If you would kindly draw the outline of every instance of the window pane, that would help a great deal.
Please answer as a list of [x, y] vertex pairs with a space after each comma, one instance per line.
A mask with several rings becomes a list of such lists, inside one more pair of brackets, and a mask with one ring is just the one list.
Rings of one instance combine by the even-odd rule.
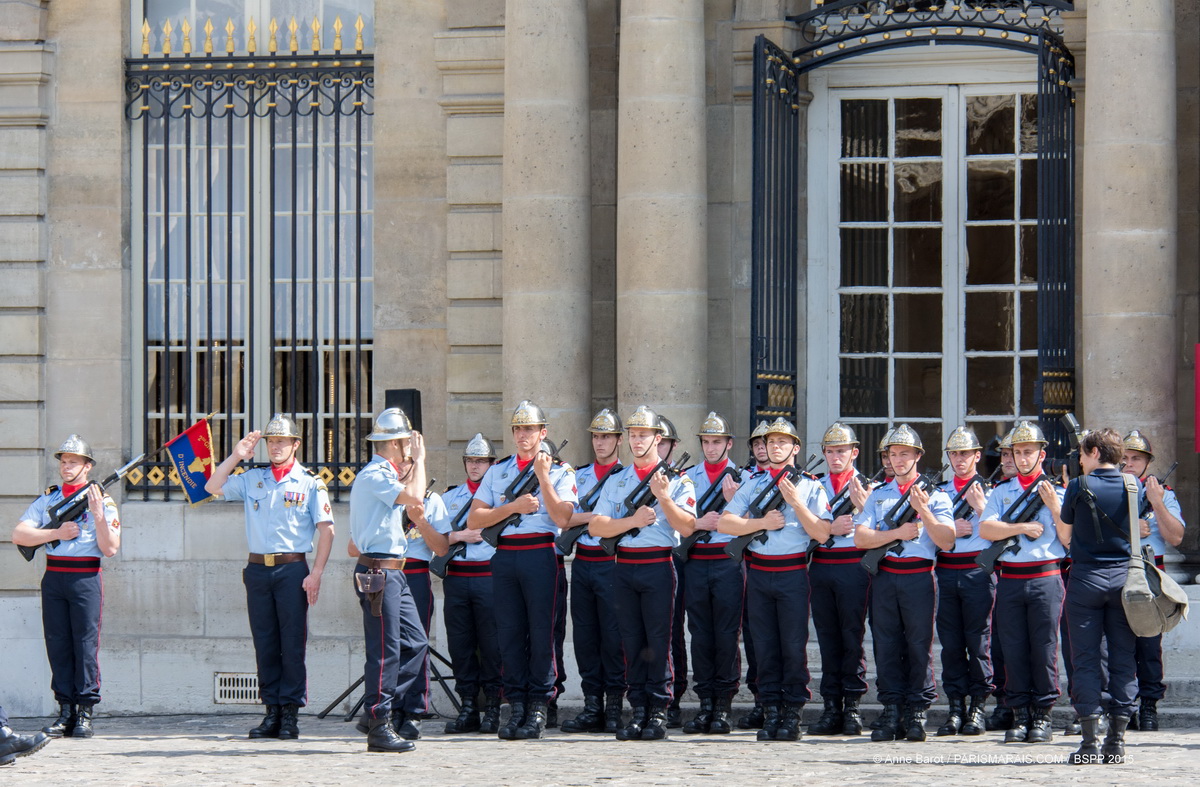
[[942, 123], [941, 118], [941, 99], [899, 99], [895, 100], [896, 136], [895, 156], [899, 158], [912, 157], [941, 156]]
[[886, 294], [868, 294], [864, 295], [841, 295], [841, 353], [881, 353], [887, 351], [888, 337], [888, 319], [887, 298]]
[[1014, 215], [1015, 189], [1015, 163], [1011, 160], [970, 160], [967, 165], [967, 218], [971, 221], [994, 220], [1011, 220]]
[[895, 195], [894, 216], [896, 222], [936, 222], [941, 220], [942, 212], [942, 166], [940, 162], [903, 162], [895, 164]]
[[1020, 297], [1021, 320], [1020, 348], [1024, 350], [1036, 350], [1038, 346], [1037, 292], [1021, 292]]
[[897, 227], [894, 231], [894, 285], [902, 287], [937, 287], [941, 285], [942, 254], [941, 243], [942, 230], [938, 228], [908, 227]]
[[1019, 362], [1021, 381], [1021, 389], [1020, 410], [1021, 414], [1033, 414], [1037, 413], [1034, 399], [1037, 380], [1037, 356], [1022, 357]]
[[920, 417], [938, 417], [941, 413], [941, 360], [934, 358], [921, 358], [917, 359], [897, 358], [895, 362], [896, 375], [895, 406], [897, 419]]
[[[857, 464], [861, 472], [871, 476], [875, 474], [881, 467], [876, 449], [889, 427], [884, 421], [876, 423], [856, 423], [852, 425], [860, 440], [860, 454]], [[839, 415], [844, 419], [846, 415], [844, 412]]]
[[894, 298], [896, 315], [895, 328], [895, 352], [925, 352], [940, 353], [942, 349], [942, 298], [940, 294], [895, 294]]
[[935, 421], [909, 421], [909, 425], [919, 436], [925, 449], [925, 453], [918, 462], [918, 471], [931, 473], [936, 471], [944, 460], [941, 453], [941, 448], [943, 444], [943, 435], [941, 422]]
[[841, 102], [842, 128], [842, 157], [873, 157], [882, 158], [887, 156], [887, 100], [849, 100]]
[[1037, 281], [1037, 225], [1023, 225], [1020, 229], [1021, 259], [1021, 283], [1033, 283]]
[[887, 165], [871, 163], [841, 164], [841, 221], [848, 222], [875, 221], [879, 222], [887, 220], [888, 200]]
[[1020, 153], [1037, 153], [1037, 94], [1026, 94], [1021, 96], [1021, 113], [1020, 146]]
[[841, 358], [840, 363], [840, 409], [842, 414], [848, 417], [887, 417], [887, 397], [888, 393], [887, 360], [882, 358]]
[[968, 292], [965, 296], [965, 348], [968, 352], [975, 351], [1010, 351], [1015, 347], [1014, 328], [1014, 312], [1013, 296], [1011, 292]]
[[967, 226], [966, 231], [967, 258], [966, 285], [978, 285], [1013, 284], [1015, 269], [1015, 240], [1013, 226]]
[[1014, 395], [1014, 359], [1010, 357], [967, 358], [967, 413], [974, 415], [1013, 415]]
[[966, 99], [966, 109], [967, 155], [983, 155], [1010, 154], [1014, 152], [1014, 114], [1015, 106], [1014, 95], [1003, 96], [971, 96]]
[[840, 230], [841, 238], [841, 286], [887, 286], [888, 265], [887, 260], [887, 228], [844, 228]]
[[1037, 161], [1033, 159], [1022, 159], [1021, 164], [1021, 184], [1020, 219], [1037, 220]]

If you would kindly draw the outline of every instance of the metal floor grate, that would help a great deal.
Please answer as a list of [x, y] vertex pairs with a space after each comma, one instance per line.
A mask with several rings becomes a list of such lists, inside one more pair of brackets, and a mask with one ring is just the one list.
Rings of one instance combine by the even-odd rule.
[[256, 705], [260, 703], [260, 695], [257, 675], [253, 673], [240, 673], [218, 672], [214, 674], [214, 703], [219, 704], [251, 704]]

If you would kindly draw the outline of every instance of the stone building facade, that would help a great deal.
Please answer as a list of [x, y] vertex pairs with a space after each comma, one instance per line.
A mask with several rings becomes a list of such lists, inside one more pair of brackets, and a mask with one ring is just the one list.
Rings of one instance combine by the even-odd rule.
[[[569, 459], [586, 462], [586, 422], [603, 405], [627, 412], [642, 402], [667, 412], [687, 440], [710, 408], [728, 415], [740, 436], [752, 429], [753, 279], [754, 47], [761, 34], [789, 52], [803, 43], [792, 17], [812, 10], [809, 0], [418, 0], [337, 5], [349, 16], [365, 11], [374, 70], [369, 244], [373, 257], [369, 410], [381, 409], [391, 389], [419, 389], [433, 477], [456, 483], [460, 450], [476, 431], [502, 441], [511, 407], [532, 397], [550, 413], [553, 439], [570, 438]], [[11, 527], [35, 494], [55, 479], [51, 452], [68, 432], [81, 432], [93, 443], [103, 473], [143, 450], [148, 405], [146, 220], [140, 202], [144, 135], [130, 115], [127, 70], [139, 57], [144, 10], [168, 7], [175, 20], [203, 4], [102, 0], [9, 0], [0, 4], [0, 457], [0, 512]], [[1195, 0], [1078, 0], [1056, 14], [1055, 25], [1074, 58], [1075, 138], [1075, 404], [1084, 424], [1143, 429], [1155, 443], [1158, 471], [1179, 460], [1174, 480], [1188, 521], [1198, 522], [1195, 359], [1200, 317], [1200, 3]], [[193, 508], [164, 494], [126, 493], [122, 502], [123, 552], [107, 564], [103, 654], [105, 710], [158, 712], [212, 711], [214, 673], [254, 671], [239, 572], [245, 547], [240, 512], [221, 503]], [[836, 198], [836, 180], [812, 174], [838, 165], [837, 140], [824, 138], [838, 101], [888, 101], [939, 100], [943, 109], [979, 106], [979, 92], [1037, 96], [1037, 66], [1030, 57], [983, 47], [949, 46], [874, 52], [801, 77], [797, 235], [802, 265], [787, 285], [798, 293], [795, 414], [805, 437], [838, 416], [838, 300], [827, 298], [840, 219], [821, 211]], [[7, 545], [0, 553], [4, 702], [16, 713], [45, 713], [51, 706], [37, 592], [43, 559], [27, 564]], [[323, 706], [361, 671], [360, 625], [344, 558], [347, 527], [340, 523], [334, 560], [310, 623], [310, 704]], [[923, 390], [931, 424], [969, 416], [973, 367], [948, 339], [934, 351], [943, 374], [931, 384], [888, 387], [895, 400]], [[951, 301], [949, 282], [937, 288], [943, 336], [970, 329], [971, 287]], [[971, 163], [947, 151], [941, 192], [971, 190]], [[261, 427], [281, 400], [267, 385], [269, 360], [257, 368], [262, 406], [249, 428]], [[1018, 364], [1037, 355], [1027, 341], [981, 356]], [[280, 3], [301, 13], [335, 13], [334, 3]], [[273, 3], [255, 0], [262, 43]], [[906, 356], [898, 343], [885, 351], [898, 376]], [[246, 54], [245, 20], [239, 20], [235, 56]], [[160, 55], [162, 19], [152, 19], [154, 55]], [[968, 264], [947, 251], [943, 272]], [[1182, 551], [1195, 557], [1198, 543], [1191, 531]], [[1016, 281], [1006, 299], [1034, 291]], [[912, 295], [895, 281], [885, 297]], [[1018, 389], [1012, 416], [1026, 413]], [[201, 21], [192, 18], [198, 58]], [[217, 59], [226, 41], [217, 23]]]

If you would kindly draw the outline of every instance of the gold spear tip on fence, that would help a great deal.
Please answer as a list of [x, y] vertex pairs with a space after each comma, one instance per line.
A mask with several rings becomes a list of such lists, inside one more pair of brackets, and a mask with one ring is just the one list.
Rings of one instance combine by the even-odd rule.
[[144, 18], [143, 24], [141, 28], [142, 38], [142, 55], [148, 57], [150, 54], [150, 44], [149, 40], [151, 29], [147, 18]]
[[278, 47], [277, 34], [279, 27], [275, 18], [271, 18], [268, 28], [269, 32], [268, 52], [273, 55], [277, 52]]
[[343, 28], [343, 24], [340, 16], [336, 16], [333, 26], [335, 33], [333, 47], [335, 54], [340, 54], [343, 46], [343, 41], [341, 33]]
[[214, 28], [211, 17], [206, 22], [204, 28], [205, 33], [204, 52], [207, 56], [213, 54], [213, 48], [212, 35]]
[[355, 25], [356, 33], [355, 46], [356, 52], [361, 53], [364, 48], [364, 41], [363, 32], [365, 25], [361, 13], [357, 18]]
[[191, 26], [188, 20], [185, 17], [181, 22], [180, 30], [182, 31], [182, 50], [183, 54], [188, 55], [192, 54]]
[[171, 34], [173, 29], [169, 19], [163, 24], [163, 38], [161, 50], [164, 56], [171, 54]]
[[247, 52], [252, 55], [256, 53], [257, 45], [256, 36], [257, 26], [252, 16], [249, 18], [247, 29], [248, 36], [247, 41]]
[[290, 21], [288, 27], [290, 32], [289, 49], [292, 54], [296, 54], [299, 48], [299, 44], [297, 36], [298, 27], [299, 27], [295, 17], [293, 16]]
[[227, 34], [226, 45], [226, 50], [227, 54], [233, 54], [235, 50], [234, 33], [236, 28], [231, 18], [228, 18], [225, 30]]
[[312, 36], [311, 45], [313, 54], [317, 54], [321, 48], [320, 30], [321, 26], [319, 19], [314, 16], [311, 25]]

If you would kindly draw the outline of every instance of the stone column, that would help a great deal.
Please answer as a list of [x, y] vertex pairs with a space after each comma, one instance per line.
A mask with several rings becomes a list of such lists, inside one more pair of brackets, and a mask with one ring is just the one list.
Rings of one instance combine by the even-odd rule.
[[1156, 466], [1166, 470], [1176, 449], [1176, 316], [1177, 177], [1174, 3], [1170, 0], [1105, 0], [1088, 4], [1087, 17], [1082, 206], [1081, 367], [1083, 417], [1088, 427], [1111, 426], [1123, 432], [1136, 426], [1150, 436], [1156, 452]]
[[503, 191], [503, 352], [505, 417], [521, 398], [533, 399], [547, 411], [554, 439], [582, 440], [590, 417], [591, 368], [590, 307], [590, 165], [587, 12], [585, 0], [507, 0], [505, 24]]
[[623, 0], [621, 7], [619, 79], [617, 238], [617, 400], [623, 416], [643, 402], [661, 410], [673, 420], [686, 444], [702, 420], [707, 409], [707, 239], [706, 104], [704, 2], [700, 0]]

